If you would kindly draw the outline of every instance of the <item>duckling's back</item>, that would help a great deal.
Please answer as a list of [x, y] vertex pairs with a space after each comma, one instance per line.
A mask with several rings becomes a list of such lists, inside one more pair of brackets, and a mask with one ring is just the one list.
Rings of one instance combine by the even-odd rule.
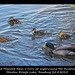
[[71, 37], [70, 36], [66, 34], [61, 35], [61, 39], [62, 38], [66, 39]]
[[21, 23], [22, 22], [17, 19], [14, 19], [13, 22], [17, 24], [17, 23]]

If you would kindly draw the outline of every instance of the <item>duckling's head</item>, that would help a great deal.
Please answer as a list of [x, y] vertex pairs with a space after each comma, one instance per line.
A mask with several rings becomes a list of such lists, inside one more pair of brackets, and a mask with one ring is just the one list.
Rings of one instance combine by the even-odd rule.
[[64, 33], [61, 31], [59, 33], [61, 38], [61, 35]]
[[36, 28], [33, 28], [32, 32], [33, 31], [34, 34], [36, 32]]
[[61, 31], [58, 33], [61, 35], [64, 33]]
[[51, 43], [49, 42], [48, 41], [44, 47], [45, 48], [50, 47], [48, 48], [54, 49], [54, 45]]
[[75, 33], [75, 29], [74, 28], [73, 33]]
[[14, 20], [14, 18], [12, 17], [10, 17], [10, 20]]

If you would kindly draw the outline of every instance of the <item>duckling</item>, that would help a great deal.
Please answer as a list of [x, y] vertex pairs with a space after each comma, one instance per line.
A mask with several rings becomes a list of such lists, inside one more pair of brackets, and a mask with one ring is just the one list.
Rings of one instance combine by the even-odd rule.
[[60, 35], [61, 40], [62, 39], [66, 39], [70, 38], [70, 35], [64, 34], [63, 33], [61, 30], [59, 33]]
[[74, 8], [75, 8], [75, 4], [71, 4], [71, 7]]
[[14, 17], [10, 17], [9, 23], [14, 24], [14, 23], [17, 24], [22, 22], [17, 19], [12, 18]]
[[63, 55], [63, 56], [66, 55], [75, 55], [75, 46], [69, 45], [63, 45], [58, 47], [54, 47], [54, 45], [52, 43], [48, 42], [47, 42], [45, 46], [42, 48], [47, 48], [48, 47], [49, 48], [49, 52], [53, 52], [54, 54]]
[[33, 28], [33, 31], [32, 29], [34, 36], [35, 34], [40, 35], [44, 35], [46, 34], [40, 31], [36, 31], [36, 28]]
[[75, 29], [74, 28], [73, 33], [75, 33]]
[[7, 42], [9, 40], [7, 38], [1, 37], [0, 38], [0, 42]]

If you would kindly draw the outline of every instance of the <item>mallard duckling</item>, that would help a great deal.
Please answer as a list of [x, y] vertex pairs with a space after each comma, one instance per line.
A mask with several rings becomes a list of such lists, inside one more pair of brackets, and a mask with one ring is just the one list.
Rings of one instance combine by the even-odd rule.
[[10, 17], [9, 23], [14, 23], [17, 24], [22, 22], [17, 19], [15, 19], [12, 17]]
[[45, 48], [49, 47], [47, 48], [49, 48], [49, 52], [53, 52], [54, 54], [63, 55], [75, 55], [75, 46], [69, 45], [63, 45], [55, 48], [53, 44], [49, 42], [48, 41], [44, 47]]
[[36, 28], [33, 28], [32, 32], [33, 30], [33, 34], [34, 34], [37, 35], [35, 34], [40, 35], [44, 35], [46, 34], [40, 31], [36, 31]]
[[70, 35], [65, 34], [64, 35], [62, 31], [59, 32], [60, 36], [61, 39], [65, 39], [70, 38]]
[[75, 29], [74, 28], [73, 33], [75, 33]]
[[7, 38], [1, 37], [0, 38], [0, 42], [7, 42], [9, 40]]

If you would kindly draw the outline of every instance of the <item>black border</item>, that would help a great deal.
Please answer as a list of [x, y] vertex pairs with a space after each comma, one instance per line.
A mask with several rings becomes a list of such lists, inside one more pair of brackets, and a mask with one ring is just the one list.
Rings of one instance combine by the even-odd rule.
[[0, 0], [0, 4], [75, 4], [75, 0]]

